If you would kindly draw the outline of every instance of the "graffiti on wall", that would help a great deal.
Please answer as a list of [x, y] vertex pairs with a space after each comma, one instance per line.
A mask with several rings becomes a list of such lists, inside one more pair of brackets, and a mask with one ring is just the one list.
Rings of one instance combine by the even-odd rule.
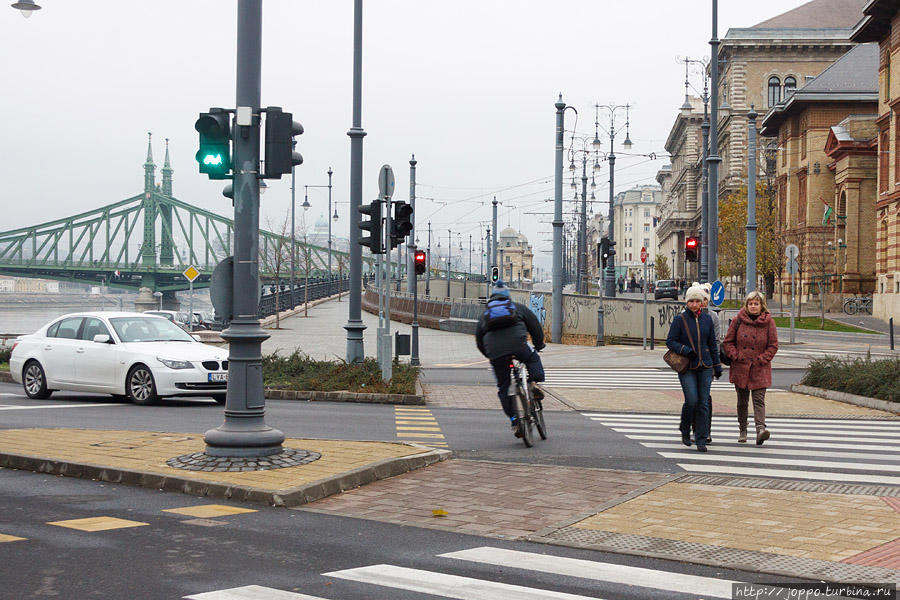
[[673, 303], [671, 304], [662, 304], [658, 306], [659, 327], [669, 326], [676, 316], [682, 312], [682, 305]]
[[535, 315], [542, 326], [544, 325], [546, 318], [546, 314], [544, 298], [545, 298], [543, 294], [531, 294], [529, 300], [529, 307]]

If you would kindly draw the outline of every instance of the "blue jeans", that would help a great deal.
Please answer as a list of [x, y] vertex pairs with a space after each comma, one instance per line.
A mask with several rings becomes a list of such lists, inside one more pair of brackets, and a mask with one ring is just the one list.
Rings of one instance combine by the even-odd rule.
[[694, 434], [698, 446], [705, 446], [705, 440], [709, 437], [710, 413], [711, 408], [709, 402], [711, 385], [713, 377], [713, 368], [703, 368], [694, 370], [689, 369], [678, 375], [684, 396], [684, 401], [679, 429], [685, 435], [689, 435], [693, 426]]
[[498, 395], [503, 409], [506, 415], [511, 418], [516, 416], [516, 407], [508, 394], [511, 381], [510, 376], [510, 356], [514, 356], [526, 366], [530, 380], [540, 382], [544, 380], [544, 373], [541, 361], [537, 352], [526, 344], [513, 354], [490, 360], [497, 381]]

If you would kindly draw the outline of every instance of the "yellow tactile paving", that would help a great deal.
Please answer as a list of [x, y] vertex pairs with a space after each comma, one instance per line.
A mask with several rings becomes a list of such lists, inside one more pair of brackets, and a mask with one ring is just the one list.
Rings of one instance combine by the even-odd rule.
[[5, 534], [0, 534], [0, 543], [7, 542], [22, 541], [28, 538], [24, 538]]
[[209, 518], [230, 515], [257, 512], [256, 510], [224, 505], [213, 504], [209, 505], [203, 505], [169, 509], [163, 509], [163, 512], [167, 512], [201, 518]]
[[900, 516], [877, 496], [866, 496], [675, 483], [668, 484], [574, 524], [579, 528], [653, 537], [830, 561], [840, 561], [900, 537]]
[[[610, 390], [553, 387], [549, 390], [577, 410], [594, 411], [656, 413], [680, 414], [684, 396], [680, 390], [630, 390], [626, 389]], [[879, 418], [892, 415], [890, 413], [812, 396], [790, 392], [771, 390], [766, 394], [766, 416], [773, 417], [795, 415], [807, 415], [845, 417], [851, 416]], [[732, 391], [722, 391], [716, 390], [712, 392], [714, 415], [736, 415], [736, 393]]]
[[321, 458], [306, 465], [265, 471], [243, 472], [202, 472], [177, 469], [164, 464], [170, 458], [202, 451], [206, 448], [202, 434], [183, 434], [110, 430], [64, 429], [13, 429], [0, 431], [0, 452], [135, 471], [147, 472], [204, 482], [251, 486], [270, 492], [285, 490], [331, 477], [387, 459], [423, 453], [429, 451], [394, 442], [365, 442], [334, 440], [288, 439], [283, 443], [286, 447], [310, 450], [321, 454]]
[[50, 522], [46, 524], [89, 532], [93, 532], [136, 527], [150, 525], [147, 523], [134, 521], [112, 517], [102, 516], [96, 517]]

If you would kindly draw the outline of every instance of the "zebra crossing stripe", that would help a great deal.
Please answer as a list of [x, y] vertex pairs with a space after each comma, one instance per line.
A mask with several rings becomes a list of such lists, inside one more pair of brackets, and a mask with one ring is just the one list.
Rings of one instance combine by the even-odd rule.
[[[850, 436], [862, 435], [867, 436], [879, 436], [885, 438], [900, 438], [900, 428], [892, 431], [884, 431], [865, 429], [857, 429], [845, 427], [833, 428], [808, 428], [816, 426], [786, 425], [778, 430], [798, 434], [810, 434], [814, 433], [832, 435], [838, 435], [843, 438]], [[636, 428], [644, 430], [658, 430], [667, 431], [678, 426], [677, 422], [658, 424], [622, 422], [622, 423], [603, 420], [601, 424], [612, 428], [617, 431]], [[713, 430], [727, 431], [736, 429], [737, 424], [723, 425], [717, 425], [714, 420]], [[769, 423], [770, 428], [775, 425]]]
[[[895, 432], [900, 438], [900, 422], [861, 423], [847, 422], [830, 422], [826, 420], [811, 421], [807, 420], [788, 421], [780, 419], [770, 419], [766, 421], [771, 425], [779, 424], [786, 427], [802, 429], [820, 428], [837, 429], [841, 431], [853, 431], [851, 430], [878, 432], [884, 431]], [[662, 419], [627, 416], [629, 417], [590, 417], [591, 420], [598, 421], [605, 425], [621, 425], [662, 426], [669, 424], [676, 424], [680, 423], [680, 418], [676, 417]], [[735, 423], [737, 418], [733, 415], [727, 415], [728, 421]], [[713, 415], [718, 421], [722, 421], [726, 415]]]
[[408, 568], [384, 564], [326, 573], [322, 575], [353, 581], [412, 591], [459, 600], [599, 600], [598, 598], [508, 584], [423, 570]]
[[249, 585], [240, 587], [201, 593], [183, 597], [185, 600], [327, 600], [322, 598], [255, 585]]
[[[775, 465], [801, 467], [815, 467], [838, 470], [871, 471], [885, 471], [895, 473], [899, 470], [897, 465], [832, 461], [823, 461], [780, 458], [769, 456], [762, 458], [758, 456], [725, 456], [717, 454], [701, 454], [695, 453], [686, 457], [684, 452], [660, 452], [659, 455], [666, 458], [706, 462], [711, 461], [737, 463], [751, 463], [756, 464], [763, 462], [768, 465]], [[900, 477], [896, 477], [897, 482], [900, 482]]]
[[716, 465], [677, 463], [678, 466], [686, 471], [695, 472], [762, 477], [774, 477], [811, 480], [892, 485], [900, 485], [900, 477], [847, 473], [822, 472], [818, 471], [804, 471], [781, 469], [772, 469], [757, 467], [741, 467], [730, 465]]
[[[877, 454], [801, 449], [779, 449], [777, 455], [830, 458], [843, 458], [878, 461], [885, 459], [882, 453]], [[772, 444], [768, 441], [764, 447], [752, 445], [726, 446], [716, 443], [715, 448], [715, 453], [749, 453], [758, 454], [757, 458], [768, 463], [768, 458], [772, 453], [769, 448]], [[669, 443], [642, 443], [645, 448], [679, 450], [686, 452], [691, 452], [679, 442]], [[900, 447], [894, 450], [900, 453]]]
[[[804, 440], [812, 442], [821, 441], [821, 435], [798, 435], [782, 429], [777, 430], [772, 429], [772, 434], [783, 440]], [[661, 434], [669, 429], [660, 430], [649, 428], [626, 428], [614, 427], [613, 430], [619, 433], [630, 434]], [[858, 445], [861, 447], [866, 442], [881, 444], [897, 444], [900, 440], [889, 438], [866, 437], [865, 439], [860, 439]], [[717, 426], [713, 425], [712, 434], [725, 435], [729, 435], [737, 431], [736, 427]], [[840, 438], [845, 439], [849, 436], [841, 432]], [[677, 432], [677, 428], [672, 428], [672, 432]]]
[[[828, 448], [833, 449], [860, 450], [886, 452], [891, 453], [896, 452], [900, 452], [900, 446], [893, 446], [873, 444], [864, 444], [858, 443], [850, 444], [834, 443], [825, 441], [813, 442], [796, 442], [786, 441], [779, 439], [771, 439], [765, 443], [765, 448], [775, 447]], [[625, 435], [626, 438], [641, 442], [646, 441], [658, 441], [671, 439], [672, 436], [648, 435]], [[731, 431], [728, 435], [733, 435], [736, 431]]]
[[438, 555], [439, 557], [456, 559], [504, 567], [515, 568], [632, 586], [637, 586], [682, 593], [687, 590], [698, 597], [732, 599], [732, 584], [738, 582], [615, 564], [510, 550], [492, 547], [481, 547], [472, 549]]

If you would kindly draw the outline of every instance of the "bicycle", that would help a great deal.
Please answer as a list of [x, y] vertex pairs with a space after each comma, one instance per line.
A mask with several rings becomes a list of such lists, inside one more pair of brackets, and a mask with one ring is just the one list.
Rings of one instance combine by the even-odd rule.
[[842, 308], [845, 313], [849, 315], [854, 315], [861, 312], [872, 314], [872, 297], [852, 297], [846, 299], [843, 304]]
[[509, 394], [514, 397], [513, 401], [516, 407], [518, 430], [526, 447], [532, 447], [534, 442], [533, 437], [533, 429], [536, 428], [541, 439], [547, 440], [547, 430], [543, 414], [541, 401], [532, 398], [527, 383], [527, 371], [525, 365], [513, 357], [509, 362], [511, 384], [510, 382]]

